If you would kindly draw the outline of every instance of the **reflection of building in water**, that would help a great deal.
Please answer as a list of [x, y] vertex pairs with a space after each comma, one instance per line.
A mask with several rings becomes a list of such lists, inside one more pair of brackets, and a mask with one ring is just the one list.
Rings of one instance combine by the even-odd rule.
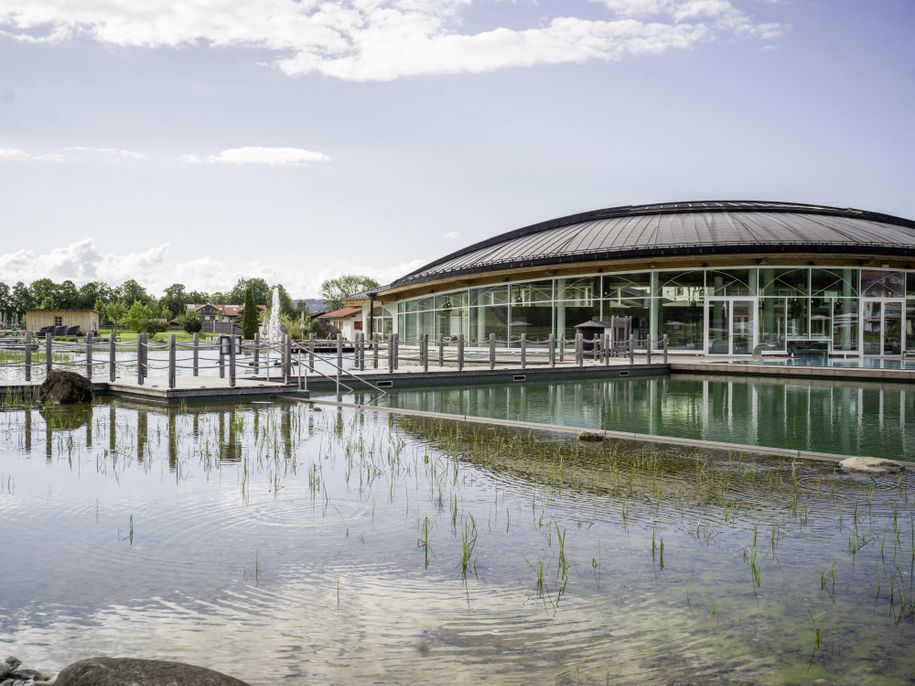
[[634, 379], [465, 387], [436, 390], [397, 391], [390, 396], [390, 402], [399, 407], [454, 414], [603, 429], [620, 432], [824, 452], [898, 457], [905, 453], [915, 411], [915, 394], [906, 386], [808, 380], [803, 383], [785, 383], [784, 379], [760, 377], [750, 382], [743, 378], [724, 376], [709, 378], [693, 375], [676, 375]]
[[549, 336], [574, 338], [576, 326], [589, 321], [609, 321], [615, 316], [629, 317], [639, 346], [659, 348], [666, 335], [670, 351], [706, 355], [747, 355], [762, 344], [769, 355], [815, 351], [844, 355], [896, 355], [915, 350], [915, 221], [864, 211], [798, 204], [725, 201], [616, 207], [550, 220], [491, 238], [440, 258], [386, 286], [354, 297], [347, 304], [361, 307], [366, 333], [385, 333], [382, 321], [408, 343], [422, 335], [453, 340], [462, 334], [469, 345], [484, 346], [493, 333], [500, 345], [519, 346], [522, 333], [530, 341], [546, 341]]

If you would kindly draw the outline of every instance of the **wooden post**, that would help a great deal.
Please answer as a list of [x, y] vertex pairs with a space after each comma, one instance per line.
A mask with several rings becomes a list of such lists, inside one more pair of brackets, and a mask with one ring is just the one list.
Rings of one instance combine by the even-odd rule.
[[520, 336], [521, 368], [525, 370], [526, 366], [527, 344], [526, 333], [521, 333]]
[[460, 333], [458, 336], [458, 349], [457, 353], [458, 371], [462, 371], [464, 366], [464, 349], [465, 343], [464, 334]]
[[559, 337], [559, 362], [562, 363], [564, 362], [565, 350], [565, 344], [566, 346], [564, 334]]
[[365, 368], [366, 339], [366, 335], [364, 332], [360, 332], [359, 337], [359, 370], [364, 372]]
[[394, 334], [390, 334], [388, 338], [387, 345], [388, 369], [389, 373], [393, 373], [395, 367], [394, 364]]
[[93, 346], [91, 337], [88, 333], [86, 336], [86, 375], [89, 380], [92, 380], [93, 368]]
[[143, 385], [144, 381], [143, 358], [143, 343], [144, 333], [138, 333], [137, 338], [137, 379], [138, 385]]
[[229, 385], [234, 388], [236, 384], [236, 337], [234, 334], [229, 336], [229, 341], [230, 345], [229, 350]]
[[584, 357], [583, 340], [583, 333], [579, 332], [576, 332], [575, 345], [575, 355], [576, 363], [579, 367], [583, 366]]
[[109, 338], [109, 380], [112, 384], [116, 379], [116, 348], [115, 333], [112, 331]]
[[168, 344], [168, 389], [174, 389], [176, 385], [176, 334], [170, 334]]
[[338, 332], [336, 338], [336, 359], [337, 371], [339, 375], [342, 366], [343, 361], [342, 358], [342, 333]]
[[25, 381], [31, 381], [32, 361], [32, 332], [25, 332], [25, 348], [24, 352], [25, 356]]
[[49, 332], [45, 337], [46, 367], [46, 374], [50, 374], [52, 370], [53, 362], [53, 339]]
[[595, 333], [592, 337], [592, 360], [596, 363], [598, 362], [600, 353], [600, 339], [599, 334]]
[[195, 332], [193, 339], [193, 350], [192, 354], [193, 376], [198, 376], [199, 370], [199, 345], [200, 341], [199, 332]]
[[421, 341], [421, 353], [423, 369], [424, 374], [428, 372], [429, 360], [429, 337], [428, 333], [423, 333]]
[[218, 339], [218, 356], [219, 378], [225, 378], [225, 336], [221, 335]]
[[555, 335], [551, 332], [548, 337], [548, 358], [550, 368], [555, 367], [556, 361], [555, 339]]
[[373, 354], [373, 368], [378, 370], [379, 358], [379, 353], [380, 337], [378, 333], [374, 333], [372, 337], [373, 339], [372, 346]]
[[315, 336], [312, 332], [309, 335], [309, 371], [313, 373], [315, 369]]
[[393, 334], [394, 350], [394, 369], [395, 371], [399, 369], [399, 356], [400, 340], [399, 333]]
[[629, 354], [630, 364], [634, 364], [634, 356], [635, 338], [635, 334], [630, 334], [629, 339]]
[[495, 333], [491, 333], [489, 336], [489, 365], [490, 369], [494, 369], [496, 356], [495, 352], [496, 348], [496, 340]]
[[259, 373], [260, 345], [261, 339], [259, 330], [258, 332], [255, 332], [254, 339], [253, 366], [253, 371], [254, 375], [260, 374]]
[[668, 364], [668, 334], [664, 334], [662, 341], [662, 345], [664, 364]]
[[652, 358], [652, 341], [650, 335], [646, 339], [647, 357], [647, 362], [650, 366]]
[[443, 368], [444, 364], [444, 336], [440, 336], [438, 342], [438, 366]]
[[284, 335], [283, 342], [283, 362], [284, 384], [288, 385], [291, 374], [292, 358], [292, 350], [291, 335], [287, 333]]

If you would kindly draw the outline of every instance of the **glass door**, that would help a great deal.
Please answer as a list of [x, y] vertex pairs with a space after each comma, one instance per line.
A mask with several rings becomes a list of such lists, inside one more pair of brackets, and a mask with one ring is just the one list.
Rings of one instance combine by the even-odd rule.
[[732, 305], [732, 330], [731, 341], [732, 347], [731, 354], [735, 355], [746, 354], [751, 354], [754, 346], [755, 320], [754, 322], [755, 302], [748, 300], [733, 300]]
[[902, 355], [903, 314], [904, 310], [902, 299], [862, 299], [862, 350], [864, 355], [876, 356], [883, 355]]
[[755, 323], [756, 301], [751, 299], [727, 297], [708, 297], [706, 303], [706, 353], [712, 355], [744, 355], [752, 353], [755, 342], [756, 330]]

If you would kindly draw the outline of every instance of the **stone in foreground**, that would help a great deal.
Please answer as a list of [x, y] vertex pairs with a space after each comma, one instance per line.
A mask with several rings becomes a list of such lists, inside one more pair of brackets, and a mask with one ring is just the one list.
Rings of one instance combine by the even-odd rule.
[[37, 400], [43, 403], [70, 404], [86, 402], [90, 402], [92, 398], [91, 383], [88, 379], [74, 372], [59, 370], [52, 370], [37, 391]]
[[0, 679], [2, 679], [14, 672], [21, 663], [17, 658], [11, 656], [0, 662]]
[[129, 658], [118, 658], [96, 657], [74, 663], [65, 668], [58, 677], [54, 686], [248, 686], [245, 682], [209, 669], [175, 662]]
[[855, 472], [875, 474], [893, 474], [901, 471], [905, 468], [898, 463], [890, 460], [876, 458], [860, 457], [850, 457], [839, 462], [839, 470], [846, 472]]

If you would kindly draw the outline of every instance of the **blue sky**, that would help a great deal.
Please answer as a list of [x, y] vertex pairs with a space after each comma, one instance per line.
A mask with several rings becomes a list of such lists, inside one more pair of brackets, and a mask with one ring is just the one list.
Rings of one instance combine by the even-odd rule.
[[612, 205], [695, 199], [770, 199], [851, 206], [915, 218], [915, 7], [911, 0], [514, 0], [349, 0], [342, 2], [275, 0], [0, 0], [0, 280], [137, 278], [158, 289], [177, 280], [197, 288], [224, 289], [242, 275], [284, 281], [296, 296], [315, 296], [322, 279], [351, 270], [388, 280], [435, 257], [491, 235], [555, 216]]

